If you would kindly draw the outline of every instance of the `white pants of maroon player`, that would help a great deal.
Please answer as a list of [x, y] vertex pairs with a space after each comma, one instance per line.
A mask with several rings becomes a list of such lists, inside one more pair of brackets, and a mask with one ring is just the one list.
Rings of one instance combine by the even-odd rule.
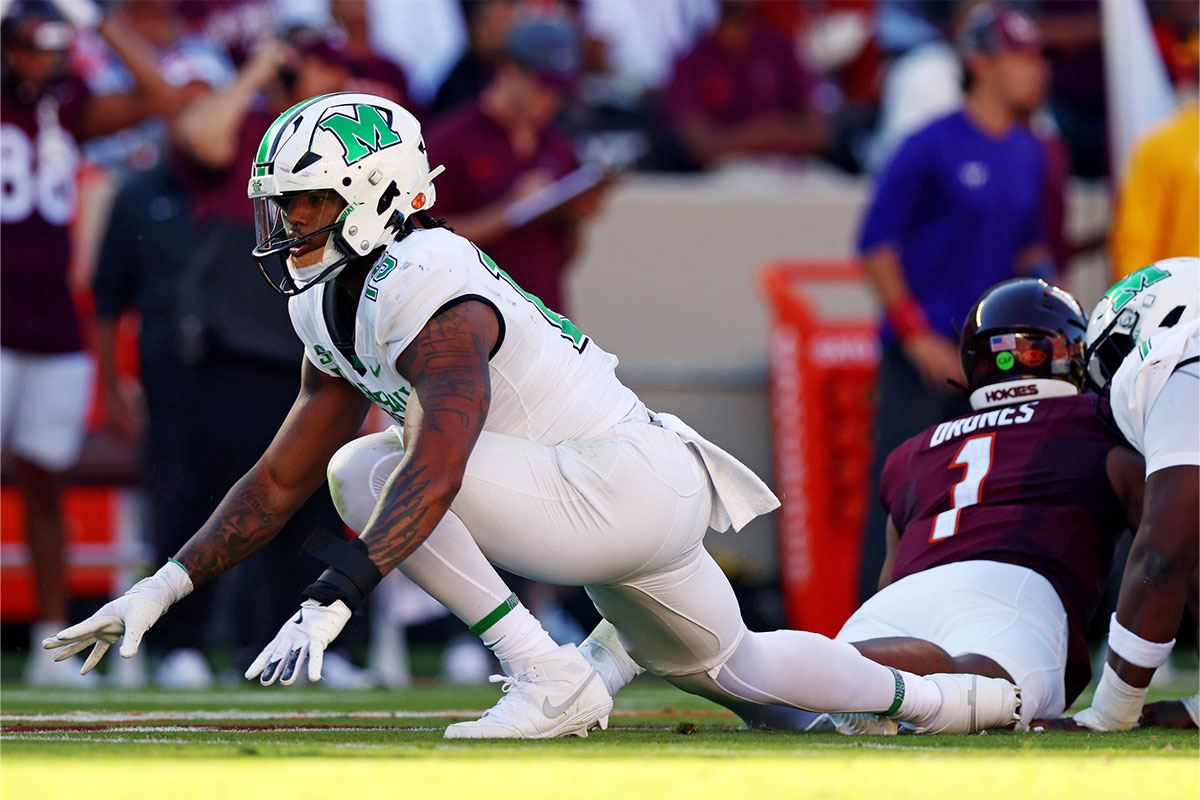
[[86, 353], [44, 354], [25, 353], [0, 348], [0, 383], [3, 387], [0, 405], [0, 449], [25, 459], [51, 472], [60, 472], [70, 467], [78, 458], [87, 428], [87, 414], [93, 370], [91, 359]]
[[1057, 717], [1065, 707], [1065, 673], [1069, 635], [1066, 611], [1056, 591], [1046, 578], [1029, 568], [986, 560], [972, 560], [935, 567], [897, 580], [867, 600], [844, 625], [835, 639], [850, 643], [889, 637], [912, 637], [932, 642], [954, 657], [970, 653], [984, 656], [998, 663], [1022, 689], [1022, 722]]
[[[853, 647], [810, 632], [749, 633], [729, 582], [702, 544], [711, 510], [711, 490], [703, 463], [677, 435], [643, 421], [618, 424], [602, 437], [550, 446], [489, 432], [482, 433], [470, 458], [460, 492], [428, 540], [398, 567], [404, 574], [471, 626], [511, 595], [492, 564], [537, 581], [584, 586], [600, 612], [615, 627], [626, 650], [640, 665], [692, 691], [725, 700], [788, 705], [816, 710], [879, 711], [891, 706], [897, 683], [891, 671], [862, 657]], [[329, 478], [335, 504], [350, 529], [363, 530], [385, 482], [403, 458], [403, 445], [396, 430], [361, 437], [342, 448], [329, 463]]]

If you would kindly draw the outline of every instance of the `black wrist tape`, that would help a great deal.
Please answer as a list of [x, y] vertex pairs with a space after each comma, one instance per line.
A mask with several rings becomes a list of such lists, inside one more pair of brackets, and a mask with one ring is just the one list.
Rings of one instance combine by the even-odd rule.
[[323, 605], [328, 605], [339, 598], [355, 613], [361, 613], [367, 596], [382, 579], [382, 575], [368, 556], [366, 545], [357, 537], [347, 540], [332, 536], [321, 538], [314, 536], [305, 544], [304, 549], [316, 558], [329, 565], [317, 580], [302, 592], [302, 598], [315, 600]]

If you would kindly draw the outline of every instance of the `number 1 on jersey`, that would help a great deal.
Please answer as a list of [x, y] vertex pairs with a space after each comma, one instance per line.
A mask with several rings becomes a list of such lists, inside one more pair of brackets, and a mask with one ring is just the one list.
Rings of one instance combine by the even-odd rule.
[[954, 536], [957, 531], [960, 510], [964, 508], [979, 503], [981, 485], [990, 471], [995, 433], [970, 438], [964, 442], [948, 468], [966, 467], [965, 472], [961, 480], [952, 488], [951, 509], [938, 514], [933, 523], [930, 535], [930, 543]]

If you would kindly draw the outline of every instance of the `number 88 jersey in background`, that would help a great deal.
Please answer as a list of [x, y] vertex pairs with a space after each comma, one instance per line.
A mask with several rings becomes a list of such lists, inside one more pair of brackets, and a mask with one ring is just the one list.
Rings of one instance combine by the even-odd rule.
[[1055, 589], [1067, 613], [1070, 638], [1068, 661], [1086, 674], [1088, 656], [1082, 632], [1097, 607], [1110, 571], [1115, 542], [1126, 526], [1126, 513], [1107, 476], [1106, 461], [1110, 450], [1124, 443], [1101, 419], [1098, 395], [1087, 394], [1043, 399], [984, 410], [930, 428], [902, 444], [886, 459], [879, 498], [900, 536], [893, 564], [892, 581], [944, 564], [983, 559], [1029, 568], [1046, 578]]
[[83, 111], [90, 94], [81, 80], [72, 77], [53, 84], [33, 97], [19, 93], [13, 80], [7, 80], [0, 89], [0, 157], [3, 167], [0, 201], [0, 237], [4, 241], [0, 261], [0, 338], [6, 348], [38, 353], [62, 353], [78, 351], [81, 347], [77, 318], [68, 287], [70, 253], [67, 227], [74, 218], [76, 206], [77, 134]]

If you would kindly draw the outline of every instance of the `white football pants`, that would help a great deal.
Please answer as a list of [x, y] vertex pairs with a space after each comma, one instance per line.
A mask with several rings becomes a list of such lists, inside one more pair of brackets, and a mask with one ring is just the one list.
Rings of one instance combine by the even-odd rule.
[[934, 643], [954, 657], [970, 653], [987, 657], [999, 664], [1022, 689], [1022, 721], [1028, 724], [1034, 720], [1057, 717], [1065, 709], [1065, 677], [1069, 640], [1068, 616], [1056, 591], [1045, 577], [1025, 567], [985, 560], [972, 560], [938, 566], [903, 577], [872, 596], [845, 623], [835, 639], [851, 643], [880, 638], [913, 637]]
[[[892, 703], [896, 683], [891, 671], [860, 656], [853, 647], [805, 632], [748, 633], [729, 582], [702, 544], [711, 510], [711, 490], [702, 462], [677, 435], [643, 421], [616, 425], [605, 438], [550, 446], [490, 432], [482, 433], [468, 462], [462, 486], [449, 511], [425, 543], [398, 568], [470, 626], [510, 596], [492, 564], [537, 581], [584, 586], [601, 614], [614, 625], [629, 655], [642, 666], [690, 690], [720, 699], [783, 704], [816, 710], [881, 711]], [[350, 529], [363, 530], [384, 484], [404, 455], [399, 432], [392, 429], [347, 443], [329, 463], [329, 481], [335, 504]]]

